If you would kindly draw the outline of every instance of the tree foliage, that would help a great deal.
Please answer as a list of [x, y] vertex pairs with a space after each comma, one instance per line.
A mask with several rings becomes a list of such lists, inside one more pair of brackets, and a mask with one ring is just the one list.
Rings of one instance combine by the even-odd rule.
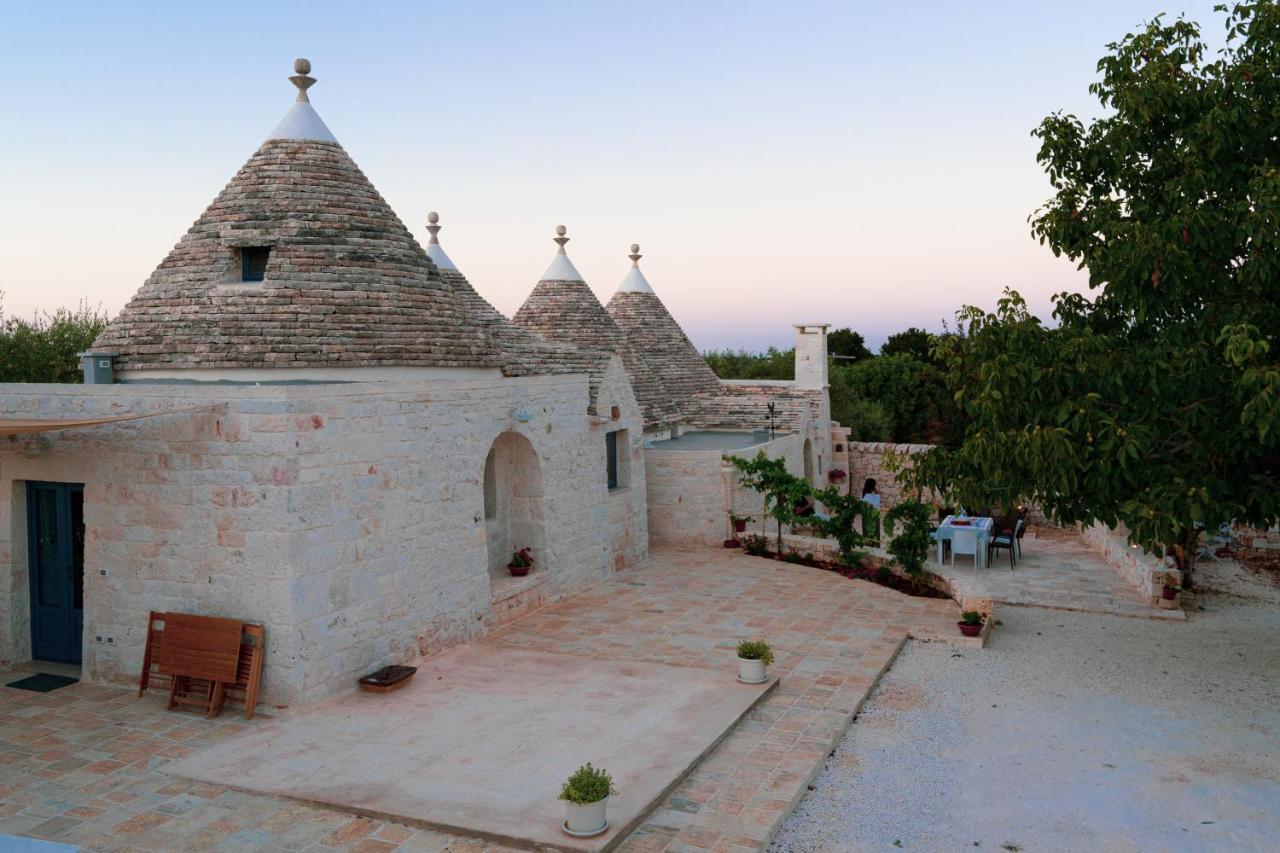
[[0, 299], [0, 382], [45, 383], [74, 383], [83, 380], [78, 353], [89, 349], [93, 341], [106, 325], [108, 318], [100, 309], [91, 309], [83, 302], [74, 310], [61, 308], [52, 313], [43, 312], [28, 320], [4, 315]]
[[880, 356], [908, 354], [920, 362], [931, 363], [933, 359], [931, 352], [934, 345], [934, 336], [922, 329], [912, 327], [889, 336], [881, 347], [879, 352]]
[[896, 505], [887, 513], [885, 519], [891, 529], [897, 529], [887, 549], [914, 584], [918, 586], [925, 574], [925, 566], [932, 543], [929, 520], [931, 508], [918, 500], [907, 500]]
[[863, 519], [868, 529], [874, 529], [878, 511], [871, 505], [867, 503], [857, 494], [845, 494], [837, 487], [831, 486], [813, 493], [826, 511], [826, 518], [814, 516], [813, 526], [824, 536], [833, 538], [837, 541], [842, 561], [847, 565], [856, 565], [860, 562], [861, 548], [880, 544], [876, 538], [863, 535], [855, 527], [855, 521]]
[[762, 493], [765, 514], [774, 518], [777, 524], [777, 553], [783, 553], [782, 530], [784, 525], [794, 524], [798, 519], [795, 510], [797, 504], [810, 494], [811, 488], [807, 481], [790, 473], [787, 469], [785, 459], [770, 459], [762, 449], [754, 458], [749, 460], [730, 455], [729, 460], [741, 473], [740, 485]]
[[775, 347], [771, 347], [763, 353], [751, 353], [745, 350], [710, 350], [702, 352], [703, 357], [720, 379], [777, 380], [790, 380], [794, 378], [794, 349], [780, 350]]
[[1211, 60], [1195, 23], [1160, 18], [1108, 47], [1091, 90], [1109, 114], [1089, 123], [1062, 113], [1051, 114], [1034, 132], [1055, 195], [1030, 219], [1034, 236], [1087, 270], [1093, 299], [1075, 293], [1055, 296], [1056, 330], [1046, 327], [1009, 291], [993, 314], [967, 307], [959, 316], [965, 336], [940, 342], [950, 386], [969, 420], [961, 446], [921, 456], [913, 470], [916, 477], [971, 505], [1033, 499], [1061, 522], [1126, 524], [1132, 542], [1150, 549], [1169, 548], [1188, 574], [1193, 564], [1197, 522], [1211, 528], [1233, 519], [1267, 527], [1280, 517], [1280, 304], [1280, 153], [1275, 130], [1280, 111], [1280, 7], [1271, 1], [1224, 6], [1228, 46]]
[[866, 345], [862, 334], [846, 327], [834, 330], [828, 333], [827, 341], [828, 355], [840, 361], [857, 361], [872, 358], [872, 353]]

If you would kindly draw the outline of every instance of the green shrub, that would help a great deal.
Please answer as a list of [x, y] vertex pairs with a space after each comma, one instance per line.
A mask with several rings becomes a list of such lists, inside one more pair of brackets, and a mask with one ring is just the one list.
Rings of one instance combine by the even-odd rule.
[[0, 304], [0, 382], [77, 383], [83, 380], [78, 353], [90, 349], [93, 341], [108, 323], [108, 317], [99, 309], [91, 309], [82, 302], [74, 311], [62, 307], [53, 313], [44, 312], [28, 320], [5, 316]]
[[767, 552], [768, 547], [766, 538], [758, 534], [749, 534], [743, 541], [743, 549], [748, 555], [757, 556], [764, 556]]
[[774, 658], [771, 646], [763, 640], [746, 640], [739, 643], [737, 649], [738, 657], [748, 660], [761, 660], [766, 666], [773, 664]]
[[931, 511], [929, 506], [917, 500], [909, 500], [899, 504], [888, 512], [885, 519], [891, 527], [898, 526], [898, 533], [891, 541], [887, 549], [894, 557], [915, 586], [920, 584], [924, 576], [924, 567], [932, 543], [929, 521]]
[[831, 401], [832, 420], [850, 429], [849, 440], [855, 442], [886, 442], [894, 440], [893, 419], [884, 405], [876, 401], [854, 396], [846, 390], [838, 390], [833, 382]]
[[883, 564], [877, 567], [875, 575], [877, 581], [883, 584], [891, 580], [893, 573], [891, 569], [888, 565]]
[[577, 804], [591, 804], [604, 799], [612, 794], [617, 795], [611, 775], [603, 769], [594, 767], [588, 762], [572, 774], [562, 788], [558, 799]]

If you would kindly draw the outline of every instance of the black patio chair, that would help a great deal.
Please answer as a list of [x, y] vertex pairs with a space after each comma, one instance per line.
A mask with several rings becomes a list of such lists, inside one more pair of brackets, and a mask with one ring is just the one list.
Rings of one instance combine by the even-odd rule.
[[1013, 528], [1001, 527], [997, 524], [994, 528], [998, 532], [989, 540], [988, 557], [988, 565], [991, 565], [991, 559], [994, 552], [1004, 548], [1009, 551], [1011, 570], [1016, 566], [1014, 551], [1019, 533], [1023, 527], [1022, 519], [1016, 519]]

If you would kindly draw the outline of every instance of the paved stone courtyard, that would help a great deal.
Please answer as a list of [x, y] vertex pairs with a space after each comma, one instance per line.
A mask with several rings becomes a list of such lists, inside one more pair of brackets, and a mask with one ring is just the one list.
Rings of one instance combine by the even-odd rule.
[[[909, 636], [952, 636], [958, 608], [946, 600], [907, 597], [884, 588], [810, 568], [748, 557], [736, 551], [657, 551], [649, 560], [580, 595], [517, 620], [482, 641], [511, 648], [550, 650], [612, 661], [640, 661], [732, 671], [738, 639], [764, 636], [775, 646], [777, 659], [771, 671], [782, 683], [742, 721], [625, 842], [622, 849], [640, 851], [759, 850], [799, 799], [876, 681]], [[229, 713], [214, 721], [164, 710], [159, 693], [138, 700], [129, 689], [79, 684], [46, 695], [0, 687], [0, 834], [27, 835], [103, 850], [385, 850], [484, 851], [502, 847], [335, 810], [178, 779], [164, 772], [169, 763], [265, 723]]]
[[[962, 555], [954, 568], [948, 562], [939, 573], [955, 580], [960, 588], [978, 595], [990, 596], [995, 602], [1147, 618], [1180, 620], [1186, 617], [1181, 611], [1167, 611], [1151, 605], [1073, 531], [1037, 526], [1027, 533], [1022, 543], [1022, 556], [1011, 570], [1007, 551], [995, 553], [989, 566], [974, 571], [971, 558]], [[940, 571], [932, 554], [928, 569]]]

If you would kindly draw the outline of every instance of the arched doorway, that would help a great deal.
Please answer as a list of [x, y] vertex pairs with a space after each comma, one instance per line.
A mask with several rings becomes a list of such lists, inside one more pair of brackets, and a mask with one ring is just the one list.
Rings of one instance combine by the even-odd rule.
[[488, 567], [491, 577], [506, 577], [506, 568], [514, 551], [527, 547], [532, 550], [535, 561], [534, 572], [546, 570], [543, 528], [543, 484], [538, 460], [532, 444], [521, 434], [506, 431], [496, 438], [485, 459], [483, 491]]
[[806, 437], [803, 447], [803, 456], [804, 478], [810, 485], [815, 485], [815, 474], [812, 441]]

